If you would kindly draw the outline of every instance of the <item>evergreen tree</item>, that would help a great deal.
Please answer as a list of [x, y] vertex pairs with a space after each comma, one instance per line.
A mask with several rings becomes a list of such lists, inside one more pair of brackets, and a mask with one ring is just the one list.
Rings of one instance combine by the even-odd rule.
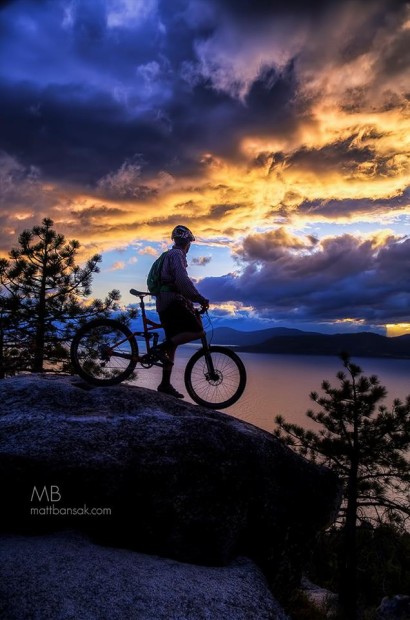
[[40, 226], [22, 232], [18, 239], [20, 247], [11, 249], [8, 260], [0, 259], [0, 372], [2, 376], [23, 368], [38, 372], [43, 371], [45, 359], [54, 362], [59, 359], [68, 358], [68, 348], [62, 344], [70, 339], [79, 320], [107, 313], [118, 308], [117, 302], [120, 296], [117, 290], [112, 290], [104, 301], [96, 300], [86, 306], [83, 302], [90, 295], [93, 275], [99, 272], [100, 255], [96, 254], [86, 261], [85, 266], [81, 267], [75, 262], [81, 244], [75, 240], [66, 242], [65, 237], [54, 230], [52, 220], [46, 217]]
[[360, 367], [352, 363], [345, 353], [342, 358], [346, 372], [338, 372], [339, 387], [334, 388], [327, 380], [322, 383], [323, 396], [313, 392], [310, 398], [321, 407], [319, 412], [307, 411], [308, 417], [322, 426], [320, 432], [305, 429], [295, 424], [287, 423], [281, 415], [276, 418], [277, 427], [275, 434], [306, 457], [329, 466], [337, 472], [343, 484], [344, 497], [340, 515], [340, 524], [343, 529], [344, 539], [339, 559], [340, 583], [340, 598], [346, 617], [352, 620], [357, 617], [357, 588], [356, 583], [357, 561], [357, 526], [362, 520], [369, 521], [404, 523], [410, 515], [409, 495], [410, 467], [408, 452], [410, 445], [410, 396], [404, 403], [396, 399], [390, 411], [381, 403], [387, 393], [376, 376], [365, 377]]
[[[6, 374], [10, 374], [17, 365], [20, 357], [22, 334], [19, 328], [18, 317], [20, 305], [20, 299], [14, 295], [4, 293], [6, 291], [0, 291], [0, 379], [4, 378]], [[0, 273], [5, 263], [4, 259], [0, 259]]]

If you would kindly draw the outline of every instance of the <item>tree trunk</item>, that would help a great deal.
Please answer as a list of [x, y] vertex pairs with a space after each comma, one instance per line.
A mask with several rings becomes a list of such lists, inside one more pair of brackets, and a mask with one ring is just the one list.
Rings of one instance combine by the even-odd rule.
[[35, 334], [34, 347], [33, 372], [43, 372], [44, 356], [45, 324], [46, 320], [46, 274], [48, 257], [47, 255], [47, 251], [45, 251], [42, 268], [42, 275], [37, 308], [37, 324]]
[[348, 620], [356, 620], [357, 616], [357, 547], [356, 532], [357, 510], [357, 473], [358, 469], [356, 461], [352, 465], [349, 476], [346, 518], [343, 535], [343, 547], [341, 551], [339, 569], [340, 567], [340, 602], [344, 616]]
[[0, 331], [0, 379], [4, 379], [5, 377], [5, 373], [4, 352], [4, 335], [3, 328], [1, 328]]
[[346, 620], [356, 620], [358, 616], [357, 603], [357, 538], [356, 534], [357, 514], [358, 492], [358, 477], [360, 457], [359, 438], [360, 413], [354, 377], [353, 378], [353, 391], [354, 395], [353, 410], [353, 430], [351, 450], [350, 468], [347, 485], [347, 502], [346, 519], [344, 527], [344, 546], [341, 553], [340, 576], [341, 581], [340, 586], [340, 601], [343, 613]]
[[44, 319], [40, 322], [41, 320], [39, 316], [39, 322], [36, 331], [34, 345], [34, 351], [33, 366], [32, 368], [33, 372], [43, 372], [44, 355], [44, 332], [45, 334], [44, 325]]

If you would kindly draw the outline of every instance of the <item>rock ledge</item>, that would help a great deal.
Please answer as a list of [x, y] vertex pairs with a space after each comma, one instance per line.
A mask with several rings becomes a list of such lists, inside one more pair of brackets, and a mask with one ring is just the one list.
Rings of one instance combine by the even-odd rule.
[[[332, 472], [307, 462], [266, 432], [223, 413], [200, 408], [145, 389], [124, 385], [108, 388], [80, 389], [70, 377], [27, 375], [0, 381], [0, 428], [2, 439], [0, 446], [0, 475], [5, 482], [4, 497], [8, 497], [8, 509], [2, 513], [4, 530], [22, 533], [40, 533], [70, 527], [91, 534], [99, 542], [204, 565], [225, 565], [240, 553], [252, 558], [272, 576], [285, 564], [298, 570], [303, 561], [304, 553], [318, 530], [330, 522], [339, 501], [339, 485]], [[110, 515], [62, 515], [61, 508], [84, 506], [110, 509]], [[60, 514], [44, 514], [47, 509], [60, 509]], [[32, 507], [45, 510], [33, 516]]]

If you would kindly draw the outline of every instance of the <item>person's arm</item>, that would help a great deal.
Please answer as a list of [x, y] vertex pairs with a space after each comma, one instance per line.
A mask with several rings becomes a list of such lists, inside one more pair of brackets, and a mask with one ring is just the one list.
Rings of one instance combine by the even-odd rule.
[[170, 258], [170, 269], [174, 277], [174, 283], [179, 293], [191, 301], [199, 303], [203, 305], [209, 305], [209, 301], [200, 294], [189, 277], [187, 271], [185, 258], [181, 250], [178, 252], [173, 252]]

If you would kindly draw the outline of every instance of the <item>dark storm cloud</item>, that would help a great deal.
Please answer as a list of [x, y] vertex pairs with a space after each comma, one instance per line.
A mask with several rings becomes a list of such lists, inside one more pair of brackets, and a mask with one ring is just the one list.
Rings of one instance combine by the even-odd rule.
[[0, 50], [7, 63], [2, 63], [1, 79], [3, 124], [1, 138], [3, 148], [26, 163], [38, 165], [48, 177], [72, 179], [83, 183], [94, 181], [120, 166], [124, 161], [140, 153], [159, 167], [174, 160], [177, 155], [174, 142], [169, 140], [169, 120], [161, 107], [172, 95], [174, 77], [168, 61], [161, 51], [162, 31], [152, 2], [152, 13], [136, 14], [130, 29], [123, 15], [111, 14], [111, 25], [106, 3], [101, 1], [74, 3], [52, 2], [39, 3], [23, 1], [12, 5], [0, 15], [4, 33]]
[[377, 142], [383, 140], [383, 134], [370, 127], [362, 127], [360, 130], [347, 136], [319, 147], [311, 148], [304, 146], [288, 154], [281, 152], [261, 152], [253, 162], [254, 167], [269, 166], [269, 174], [280, 172], [284, 167], [298, 171], [307, 171], [319, 176], [329, 173], [338, 173], [346, 179], [352, 178], [369, 179], [379, 177], [395, 176], [399, 174], [402, 164], [396, 157], [396, 152], [381, 154], [377, 152]]
[[[0, 77], [3, 122], [0, 135], [1, 147], [24, 164], [38, 166], [46, 177], [91, 184], [119, 168], [128, 159], [140, 154], [146, 162], [144, 174], [164, 169], [176, 174], [198, 172], [198, 158], [206, 149], [227, 157], [235, 157], [239, 140], [249, 131], [256, 133], [287, 132], [295, 125], [294, 112], [289, 103], [295, 93], [295, 81], [291, 67], [280, 73], [269, 67], [262, 67], [246, 97], [246, 104], [214, 86], [198, 67], [198, 42], [206, 41], [218, 28], [222, 6], [215, 4], [205, 29], [202, 5], [197, 2], [179, 2], [157, 6], [151, 1], [127, 23], [127, 14], [116, 13], [111, 7], [122, 4], [102, 0], [67, 3], [22, 1], [9, 4], [0, 15], [2, 34], [0, 52], [4, 59]], [[241, 19], [250, 8], [244, 3], [234, 11]]]
[[51, 216], [56, 199], [52, 191], [43, 191], [39, 170], [33, 166], [25, 167], [7, 154], [0, 151], [0, 210], [1, 214], [0, 229], [0, 250], [8, 250], [11, 244], [15, 242], [16, 228], [20, 232], [23, 226], [28, 227], [38, 223], [37, 213], [47, 213]]
[[[309, 102], [298, 98], [297, 55], [300, 51], [299, 32], [305, 32], [310, 17], [316, 19], [342, 6], [342, 2], [325, 0], [307, 3], [301, 0], [283, 2], [222, 0], [207, 2], [200, 0], [166, 2], [124, 3], [112, 0], [86, 0], [79, 2], [21, 0], [7, 5], [0, 14], [2, 68], [0, 76], [3, 121], [0, 135], [1, 147], [24, 164], [38, 166], [46, 178], [63, 179], [92, 185], [138, 154], [145, 159], [144, 176], [165, 169], [175, 175], [199, 173], [199, 156], [207, 150], [227, 158], [238, 159], [238, 144], [245, 135], [290, 136], [309, 115]], [[374, 155], [368, 148], [345, 150], [341, 144], [328, 147], [328, 152], [297, 152], [291, 161], [293, 165], [318, 165], [324, 160], [335, 166], [340, 155], [346, 166]], [[404, 33], [392, 42], [380, 71], [397, 70], [406, 62]], [[363, 51], [353, 37], [345, 54], [358, 55]], [[282, 66], [277, 65], [293, 35], [295, 39]], [[278, 49], [269, 51], [269, 44], [275, 44]]]
[[[401, 211], [406, 212], [410, 204], [410, 188], [406, 188], [405, 190], [390, 198], [368, 199], [344, 199], [314, 200], [301, 202], [298, 208], [298, 213], [313, 216], [321, 216], [333, 220], [346, 217], [365, 215], [370, 213], [374, 216], [385, 214], [391, 211]], [[288, 212], [285, 205], [281, 212], [284, 216]]]
[[100, 221], [106, 218], [116, 217], [120, 217], [126, 215], [127, 211], [123, 211], [119, 208], [112, 207], [108, 207], [103, 205], [94, 205], [84, 209], [79, 212], [75, 212], [76, 219], [78, 219], [81, 226], [88, 226], [95, 221]]
[[407, 69], [410, 64], [410, 34], [408, 29], [399, 32], [397, 38], [394, 39], [388, 47], [385, 54], [380, 58], [379, 65], [379, 70], [384, 73], [394, 75], [402, 72]]
[[313, 248], [319, 241], [312, 236], [309, 236], [304, 239], [291, 235], [285, 228], [281, 227], [268, 233], [251, 235], [245, 238], [241, 248], [237, 250], [237, 255], [247, 261], [270, 261], [275, 260], [290, 250], [304, 250]]
[[[322, 12], [341, 4], [346, 0], [311, 0], [307, 3], [306, 0], [243, 0], [212, 0], [208, 3], [212, 5], [219, 11], [224, 10], [228, 12], [230, 16], [246, 24], [263, 22], [267, 19], [279, 16], [297, 13], [305, 19], [308, 17], [315, 17]], [[202, 5], [201, 1], [193, 4]]]
[[2, 115], [4, 122], [1, 132], [1, 142], [4, 150], [15, 155], [25, 164], [34, 163], [48, 177], [86, 183], [94, 182], [136, 155], [143, 154], [148, 166], [155, 163], [155, 168], [176, 167], [177, 161], [176, 145], [169, 138], [167, 130], [154, 112], [148, 112], [135, 119], [124, 117], [122, 106], [106, 93], [77, 92], [82, 89], [56, 88], [49, 88], [44, 92], [32, 91], [29, 86], [11, 88], [2, 102]]
[[345, 318], [362, 319], [369, 323], [403, 322], [408, 320], [408, 304], [410, 300], [410, 292], [408, 284], [410, 277], [410, 240], [399, 240], [393, 237], [386, 238], [382, 247], [374, 239], [360, 240], [350, 235], [326, 239], [319, 246], [315, 245], [295, 253], [289, 248], [277, 247], [277, 252], [273, 250], [275, 243], [271, 234], [264, 250], [262, 235], [255, 235], [244, 242], [244, 247], [260, 242], [256, 252], [244, 254], [243, 271], [239, 274], [230, 274], [217, 278], [206, 278], [201, 281], [200, 288], [203, 294], [216, 302], [235, 300], [254, 307], [259, 312], [274, 319], [297, 319], [303, 321], [319, 320], [328, 321], [341, 320]]
[[354, 174], [360, 164], [374, 159], [374, 150], [365, 146], [361, 148], [357, 146], [352, 146], [352, 138], [350, 137], [343, 140], [320, 147], [322, 148], [310, 149], [305, 147], [293, 153], [290, 157], [285, 160], [287, 165], [302, 170], [308, 170], [317, 171], [318, 174], [331, 171], [338, 169], [348, 174]]

